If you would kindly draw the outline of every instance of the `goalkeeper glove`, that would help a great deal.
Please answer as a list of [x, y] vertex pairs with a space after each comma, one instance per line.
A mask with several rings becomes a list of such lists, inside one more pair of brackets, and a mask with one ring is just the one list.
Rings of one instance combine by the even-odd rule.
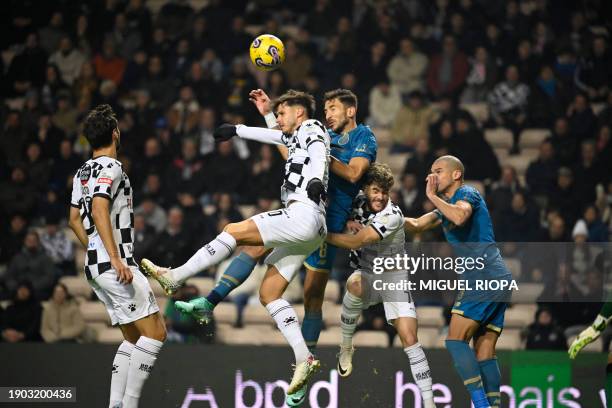
[[583, 348], [597, 339], [603, 331], [607, 325], [607, 320], [602, 316], [598, 316], [592, 325], [587, 328], [580, 333], [572, 343], [569, 348], [568, 352], [570, 359], [574, 359]]
[[237, 129], [235, 125], [227, 124], [223, 124], [214, 130], [213, 135], [215, 141], [219, 142], [228, 140], [237, 135]]
[[312, 178], [309, 182], [306, 188], [307, 194], [309, 199], [310, 199], [317, 204], [319, 204], [321, 200], [326, 200], [326, 194], [324, 186], [321, 180], [317, 178]]

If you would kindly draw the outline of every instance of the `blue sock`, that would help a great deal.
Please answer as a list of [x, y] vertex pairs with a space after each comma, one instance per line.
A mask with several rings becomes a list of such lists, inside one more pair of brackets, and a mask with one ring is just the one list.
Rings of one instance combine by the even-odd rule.
[[307, 346], [311, 351], [316, 347], [321, 330], [322, 326], [322, 311], [315, 312], [311, 311], [306, 311], [302, 325], [302, 334]]
[[501, 380], [501, 375], [497, 359], [495, 358], [479, 361], [480, 370], [487, 398], [492, 408], [499, 408], [501, 404], [500, 390]]
[[231, 262], [215, 287], [206, 298], [211, 304], [216, 305], [228, 296], [230, 292], [244, 282], [249, 276], [253, 270], [256, 264], [256, 260], [252, 258], [244, 252], [242, 252]]
[[459, 375], [463, 381], [470, 395], [475, 408], [487, 408], [489, 405], [484, 389], [480, 373], [480, 368], [473, 351], [469, 346], [467, 342], [458, 340], [446, 340], [445, 344], [447, 349], [451, 355], [456, 369]]

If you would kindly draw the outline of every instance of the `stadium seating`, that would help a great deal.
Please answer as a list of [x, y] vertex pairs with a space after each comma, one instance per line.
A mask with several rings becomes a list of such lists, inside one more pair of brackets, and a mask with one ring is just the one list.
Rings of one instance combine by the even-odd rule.
[[321, 331], [318, 343], [318, 345], [325, 346], [339, 346], [342, 339], [342, 335], [341, 331], [339, 327], [332, 327], [325, 330]]
[[119, 344], [124, 340], [122, 332], [119, 328], [112, 328], [108, 327], [98, 331], [98, 337], [97, 335], [98, 342], [108, 344]]
[[93, 291], [90, 285], [87, 281], [84, 276], [65, 276], [60, 279], [60, 282], [64, 284], [67, 288], [70, 294], [75, 297], [81, 297], [87, 300], [91, 299], [93, 295]]
[[503, 335], [499, 337], [497, 344], [497, 350], [517, 350], [522, 348], [521, 329], [512, 329], [504, 328]]
[[512, 303], [534, 303], [542, 292], [545, 286], [541, 283], [521, 283], [518, 291], [513, 291], [512, 296]]
[[80, 303], [80, 310], [86, 323], [93, 322], [104, 322], [110, 325], [110, 318], [103, 303], [99, 301], [87, 301]]
[[[419, 327], [417, 335], [418, 337], [418, 341], [424, 349], [434, 348], [438, 339], [440, 336], [440, 331], [439, 329], [424, 327]], [[393, 345], [396, 347], [403, 347], [400, 337], [396, 335]]]
[[490, 143], [493, 148], [502, 148], [509, 149], [512, 144], [512, 133], [508, 129], [502, 128], [498, 128], [494, 129], [489, 129], [485, 130], [485, 139]]
[[185, 284], [190, 284], [196, 286], [200, 295], [206, 295], [214, 288], [215, 284], [214, 279], [206, 277], [194, 277], [187, 280]]
[[418, 321], [419, 321], [419, 326], [428, 327], [433, 327], [438, 328], [443, 326], [445, 322], [443, 315], [443, 308], [439, 306], [421, 306], [416, 308]]
[[546, 129], [526, 129], [521, 133], [520, 142], [520, 146], [522, 149], [529, 148], [538, 148], [541, 143], [551, 134], [550, 130]]
[[488, 120], [489, 116], [489, 111], [487, 103], [473, 103], [471, 104], [462, 104], [461, 107], [469, 112], [476, 120], [479, 124], [483, 124]]
[[330, 279], [327, 284], [325, 289], [324, 298], [325, 301], [334, 302], [334, 303], [339, 301], [340, 299], [340, 287], [339, 282], [333, 279]]

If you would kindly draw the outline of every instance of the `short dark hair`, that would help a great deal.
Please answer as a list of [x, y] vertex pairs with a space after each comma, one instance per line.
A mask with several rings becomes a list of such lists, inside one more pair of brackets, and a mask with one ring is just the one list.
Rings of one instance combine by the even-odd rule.
[[368, 170], [365, 175], [364, 185], [370, 185], [375, 184], [385, 191], [389, 192], [394, 183], [394, 179], [393, 174], [391, 169], [388, 165], [383, 163], [376, 162], [371, 164]]
[[315, 99], [311, 94], [301, 91], [294, 90], [290, 89], [278, 98], [273, 102], [273, 111], [277, 111], [278, 107], [283, 104], [290, 106], [296, 106], [294, 105], [302, 106], [306, 111], [308, 118], [314, 118], [315, 108]]
[[353, 107], [357, 108], [358, 104], [358, 98], [351, 90], [347, 89], [338, 88], [325, 93], [323, 101], [325, 103], [332, 100], [337, 99], [346, 107]]
[[88, 113], [83, 126], [83, 133], [86, 138], [93, 149], [97, 149], [108, 146], [112, 143], [112, 132], [118, 128], [118, 122], [114, 112], [109, 104], [98, 105], [98, 106]]

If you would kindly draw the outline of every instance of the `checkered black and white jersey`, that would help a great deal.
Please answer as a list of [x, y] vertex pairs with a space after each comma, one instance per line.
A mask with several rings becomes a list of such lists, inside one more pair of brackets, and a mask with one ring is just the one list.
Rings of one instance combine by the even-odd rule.
[[[330, 138], [324, 126], [317, 120], [310, 119], [303, 122], [295, 131], [292, 135], [283, 134], [281, 140], [288, 148], [288, 157], [285, 166], [285, 173], [284, 182], [281, 188], [281, 200], [285, 204], [291, 201], [301, 201], [309, 204], [312, 203], [307, 194], [306, 187], [312, 178], [320, 178], [327, 191], [328, 179], [328, 168], [330, 157]], [[312, 154], [312, 149], [308, 149], [315, 143], [323, 143], [324, 147], [324, 153], [318, 157]], [[325, 213], [325, 202], [319, 202], [319, 208]], [[321, 178], [321, 169], [324, 169]]]
[[111, 269], [110, 259], [94, 224], [92, 213], [92, 202], [94, 197], [102, 197], [110, 200], [110, 219], [114, 238], [119, 250], [119, 254], [126, 264], [132, 266], [137, 266], [133, 256], [134, 230], [134, 220], [132, 198], [132, 190], [128, 176], [124, 173], [120, 162], [107, 156], [100, 156], [84, 163], [73, 178], [73, 186], [71, 200], [71, 206], [79, 208], [83, 225], [88, 236], [88, 246], [85, 261], [85, 273], [88, 279], [94, 279], [99, 275]]
[[352, 250], [349, 257], [352, 268], [372, 273], [374, 259], [380, 257], [385, 258], [390, 257], [394, 257], [398, 254], [403, 255], [405, 251], [404, 217], [402, 211], [389, 199], [385, 208], [377, 213], [373, 213], [368, 210], [366, 197], [362, 192], [354, 199], [353, 206], [352, 219], [358, 222], [365, 227], [371, 227], [380, 235], [381, 240], [356, 250]]

